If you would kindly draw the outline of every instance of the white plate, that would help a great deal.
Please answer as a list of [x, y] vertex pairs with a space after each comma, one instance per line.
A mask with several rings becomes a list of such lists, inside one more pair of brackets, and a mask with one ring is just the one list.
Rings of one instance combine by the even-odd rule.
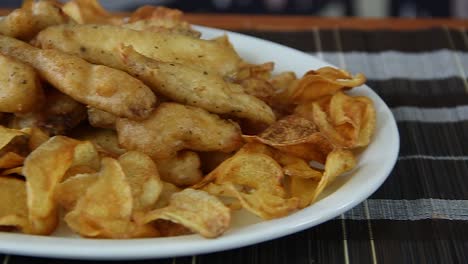
[[[384, 181], [392, 170], [397, 158], [399, 147], [399, 137], [396, 124], [391, 112], [382, 100], [368, 87], [364, 86], [352, 90], [351, 94], [368, 96], [374, 101], [377, 112], [377, 126], [375, 135], [372, 142], [360, 156], [358, 167], [351, 173], [341, 176], [324, 192], [322, 199], [307, 208], [283, 218], [267, 221], [261, 221], [245, 212], [237, 213], [233, 216], [234, 226], [222, 236], [215, 239], [206, 239], [196, 235], [167, 238], [157, 238], [121, 240], [87, 239], [79, 238], [73, 235], [68, 231], [61, 228], [53, 235], [49, 237], [0, 232], [0, 252], [5, 253], [60, 258], [95, 259], [111, 259], [115, 260], [172, 257], [186, 255], [192, 255], [236, 248], [273, 239], [300, 231], [317, 225], [333, 218], [349, 210], [370, 196]], [[304, 53], [278, 44], [239, 34], [202, 27], [196, 27], [203, 32], [205, 38], [215, 37], [227, 33], [233, 44], [242, 57], [251, 62], [259, 63], [263, 62], [274, 61], [276, 66], [276, 71], [293, 70], [300, 76], [308, 70], [330, 65]]]

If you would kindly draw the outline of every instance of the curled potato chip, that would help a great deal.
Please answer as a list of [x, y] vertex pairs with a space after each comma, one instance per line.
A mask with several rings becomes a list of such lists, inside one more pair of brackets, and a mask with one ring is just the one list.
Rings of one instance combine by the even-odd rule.
[[339, 92], [329, 98], [306, 104], [300, 105], [295, 109], [295, 113], [313, 121], [317, 125], [321, 132], [335, 144], [340, 147], [350, 148], [361, 147], [368, 145], [376, 125], [376, 112], [371, 100], [366, 97], [352, 97]]
[[123, 24], [122, 27], [138, 30], [157, 32], [166, 31], [174, 33], [186, 35], [197, 38], [201, 37], [201, 33], [191, 28], [190, 24], [181, 19], [183, 14], [180, 10], [167, 8], [160, 6], [152, 6], [146, 5], [139, 8], [129, 16], [128, 23]]
[[328, 156], [325, 165], [325, 169], [322, 176], [319, 181], [315, 179], [308, 179], [300, 177], [291, 177], [291, 195], [300, 198], [300, 207], [302, 208], [307, 206], [318, 198], [318, 197], [328, 185], [332, 182], [340, 175], [352, 169], [356, 166], [356, 159], [352, 152], [345, 150], [333, 150]]
[[366, 80], [365, 76], [362, 74], [357, 74], [356, 76], [352, 76], [349, 72], [343, 70], [330, 67], [324, 67], [317, 70], [313, 70], [308, 72], [300, 79], [296, 81], [291, 85], [288, 88], [283, 95], [287, 97], [292, 103], [306, 103], [328, 95], [332, 95], [339, 91], [350, 89], [354, 87], [362, 85]]
[[49, 135], [45, 131], [40, 128], [36, 127], [31, 127], [31, 129], [29, 135], [30, 135], [28, 145], [30, 150], [32, 151], [39, 147], [40, 145], [44, 143], [50, 139]]
[[25, 158], [22, 156], [16, 153], [12, 152], [8, 152], [0, 156], [0, 169], [7, 169], [17, 167], [22, 165]]
[[248, 144], [233, 156], [222, 163], [199, 183], [194, 186], [194, 188], [199, 188], [215, 195], [237, 198], [243, 207], [253, 213], [265, 219], [277, 218], [288, 214], [297, 209], [299, 201], [297, 198], [285, 198], [286, 194], [282, 184], [284, 176], [281, 166], [270, 156], [267, 149], [261, 149], [257, 152]]
[[144, 211], [153, 208], [163, 188], [163, 184], [159, 177], [158, 169], [152, 159], [148, 156], [142, 153], [134, 151], [130, 151], [120, 156], [118, 160], [126, 176], [128, 182], [130, 186], [133, 200], [133, 210], [138, 211]]
[[27, 232], [35, 234], [49, 234], [54, 230], [58, 222], [57, 204], [54, 198], [54, 192], [58, 184], [65, 176], [68, 170], [74, 166], [95, 166], [95, 160], [97, 153], [92, 151], [93, 145], [89, 142], [82, 142], [62, 136], [55, 136], [35, 149], [25, 160], [23, 170], [23, 174], [26, 178], [26, 183], [28, 194], [29, 221], [30, 227]]
[[239, 68], [236, 78], [237, 80], [241, 80], [250, 78], [254, 78], [258, 79], [267, 80], [271, 77], [271, 72], [273, 71], [274, 67], [274, 62], [269, 62], [261, 64], [252, 64], [246, 63], [244, 62]]
[[158, 166], [158, 170], [163, 180], [174, 184], [178, 186], [185, 186], [192, 185], [198, 183], [202, 179], [203, 175], [200, 168], [201, 164], [200, 159], [197, 153], [190, 151], [179, 151], [176, 156], [168, 159], [164, 159], [156, 160]]
[[28, 133], [22, 130], [12, 129], [0, 126], [0, 169], [7, 169], [17, 167], [23, 165], [24, 157], [27, 153], [27, 141], [29, 137]]
[[111, 15], [103, 8], [97, 0], [73, 0], [63, 4], [62, 11], [76, 22], [80, 24], [120, 24], [122, 19]]
[[26, 228], [28, 223], [28, 209], [26, 201], [27, 197], [26, 192], [25, 182], [26, 181], [10, 177], [5, 177], [1, 176], [0, 179], [0, 226], [12, 226], [16, 227], [20, 229]]
[[131, 150], [136, 150], [144, 153], [156, 160], [174, 157], [179, 150], [186, 149], [202, 151], [217, 151], [230, 152], [239, 148], [242, 144], [242, 140], [238, 126], [234, 123], [223, 119], [202, 109], [194, 107], [172, 103], [162, 103], [152, 114], [148, 119], [141, 121], [135, 121], [127, 119], [119, 119], [116, 126], [119, 142], [124, 148]]
[[102, 159], [101, 169], [96, 180], [77, 201], [72, 211], [68, 212], [65, 216], [65, 220], [71, 229], [81, 235], [88, 237], [119, 238], [125, 238], [147, 236], [155, 236], [159, 235], [155, 229], [147, 225], [137, 225], [131, 220], [133, 205], [132, 191], [125, 174], [120, 165], [116, 160], [106, 157]]
[[170, 199], [168, 206], [163, 208], [154, 210], [141, 217], [138, 221], [142, 223], [148, 223], [160, 219], [168, 220], [172, 222], [180, 224], [205, 237], [212, 238], [219, 236], [227, 230], [229, 226], [231, 217], [229, 208], [228, 208], [220, 201], [215, 197], [203, 191], [187, 188], [180, 192], [173, 194]]
[[1, 172], [1, 175], [22, 175], [22, 169], [23, 167], [21, 166], [19, 167], [17, 167], [5, 170]]
[[181, 191], [182, 189], [173, 184], [168, 182], [162, 181], [162, 190], [154, 207], [156, 209], [166, 207], [169, 203], [170, 199], [173, 194]]
[[98, 173], [86, 173], [84, 174], [76, 174], [60, 183], [57, 187], [55, 194], [55, 198], [60, 205], [69, 211], [74, 208], [78, 199], [82, 197], [86, 192], [86, 190], [96, 182], [98, 178]]
[[312, 160], [320, 162], [324, 162], [329, 152], [333, 150], [333, 145], [318, 129], [316, 125], [311, 121], [305, 118], [295, 115], [290, 115], [276, 122], [260, 134], [255, 136], [243, 136], [247, 142], [259, 142], [271, 146], [284, 152], [307, 160]]

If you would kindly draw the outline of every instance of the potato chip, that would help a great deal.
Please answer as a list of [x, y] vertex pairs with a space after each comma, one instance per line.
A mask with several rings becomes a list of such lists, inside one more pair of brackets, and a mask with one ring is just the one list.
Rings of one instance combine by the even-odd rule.
[[65, 216], [65, 220], [71, 229], [83, 236], [90, 237], [115, 238], [124, 238], [159, 235], [158, 231], [147, 225], [137, 225], [131, 221], [133, 206], [133, 201], [131, 189], [125, 174], [117, 161], [106, 157], [102, 159], [101, 170], [96, 180], [76, 202], [76, 206], [69, 212]]
[[136, 30], [140, 30], [156, 32], [166, 31], [174, 33], [181, 34], [197, 38], [201, 37], [201, 33], [191, 28], [190, 24], [182, 20], [183, 13], [180, 10], [167, 8], [160, 6], [151, 6], [147, 5], [139, 8], [129, 16], [128, 23], [123, 24], [122, 27], [129, 28]]
[[2, 171], [1, 174], [2, 175], [14, 175], [12, 176], [21, 175], [22, 177], [22, 168], [23, 168], [21, 165], [20, 167], [16, 167]]
[[271, 72], [272, 72], [274, 68], [274, 64], [273, 62], [269, 62], [261, 64], [251, 64], [244, 62], [239, 68], [236, 78], [238, 80], [242, 80], [252, 78], [264, 80], [268, 80], [271, 76]]
[[156, 165], [150, 157], [142, 153], [134, 151], [130, 151], [120, 156], [118, 160], [126, 176], [126, 178], [130, 186], [133, 199], [133, 211], [145, 211], [151, 209], [157, 201], [159, 196], [161, 193], [164, 185], [160, 179]]
[[192, 234], [193, 232], [188, 228], [180, 224], [169, 221], [167, 220], [159, 219], [157, 220], [156, 220], [151, 223], [159, 232], [162, 237], [166, 237], [177, 236]]
[[23, 170], [23, 174], [26, 178], [26, 183], [28, 195], [29, 221], [31, 225], [28, 232], [35, 234], [49, 234], [56, 228], [58, 221], [57, 204], [54, 199], [54, 192], [58, 184], [64, 177], [68, 169], [73, 166], [78, 166], [87, 165], [94, 166], [92, 146], [90, 142], [82, 142], [62, 136], [54, 136], [36, 149], [25, 159]]
[[194, 186], [194, 188], [199, 188], [215, 195], [237, 198], [243, 207], [253, 213], [265, 219], [277, 218], [288, 214], [297, 209], [299, 202], [298, 198], [286, 198], [286, 193], [282, 185], [284, 176], [281, 166], [270, 156], [266, 147], [262, 149], [261, 144], [248, 144], [233, 156], [225, 161], [209, 174], [199, 183]]
[[297, 106], [295, 113], [311, 120], [317, 125], [321, 132], [335, 144], [340, 147], [351, 148], [367, 146], [375, 129], [376, 121], [376, 112], [371, 100], [366, 97], [352, 97], [339, 92], [331, 97], [319, 101]]
[[349, 72], [331, 67], [324, 67], [317, 70], [313, 70], [308, 72], [300, 79], [296, 81], [291, 85], [288, 88], [283, 95], [291, 102], [300, 104], [313, 101], [321, 97], [334, 94], [339, 91], [350, 89], [354, 87], [362, 85], [366, 80], [365, 76], [362, 74], [357, 74], [356, 76], [352, 76]]
[[12, 226], [16, 227], [20, 229], [26, 228], [28, 224], [28, 211], [26, 199], [27, 199], [25, 183], [26, 181], [10, 177], [5, 177], [1, 176], [0, 179], [0, 226]]
[[296, 115], [290, 115], [278, 121], [257, 136], [244, 136], [244, 139], [248, 142], [259, 142], [271, 146], [284, 152], [307, 160], [313, 160], [319, 162], [324, 162], [327, 155], [334, 148], [331, 142], [321, 133], [313, 122]]
[[201, 164], [200, 159], [197, 153], [190, 151], [179, 151], [176, 156], [168, 159], [161, 159], [156, 161], [161, 178], [165, 181], [169, 182], [178, 186], [185, 186], [192, 185], [198, 183], [202, 179], [203, 175], [200, 168]]
[[28, 145], [30, 150], [32, 151], [34, 150], [44, 143], [50, 139], [50, 136], [45, 131], [40, 128], [33, 126], [35, 127], [31, 127], [31, 130], [29, 134], [29, 140]]
[[95, 0], [73, 0], [63, 4], [62, 11], [76, 22], [80, 24], [121, 24], [122, 19], [114, 16], [110, 14], [100, 5], [99, 1]]
[[203, 191], [188, 188], [172, 195], [168, 206], [163, 208], [154, 210], [146, 214], [136, 221], [143, 223], [148, 223], [160, 219], [168, 220], [172, 222], [180, 224], [203, 236], [210, 238], [218, 237], [228, 229], [231, 217], [229, 208], [228, 208], [220, 201], [215, 197]]
[[16, 167], [22, 165], [25, 158], [22, 156], [16, 153], [12, 152], [8, 152], [0, 156], [0, 169], [7, 169]]
[[352, 169], [356, 166], [356, 159], [352, 152], [345, 150], [333, 150], [328, 156], [325, 165], [325, 170], [320, 180], [312, 179], [307, 179], [300, 177], [291, 177], [291, 195], [300, 198], [300, 204], [301, 208], [305, 207], [317, 199], [324, 189], [340, 175]]
[[75, 206], [78, 200], [85, 195], [87, 189], [91, 186], [97, 181], [98, 177], [98, 173], [86, 173], [84, 174], [76, 174], [60, 183], [57, 187], [55, 193], [55, 198], [58, 203], [68, 211], [72, 210]]
[[210, 173], [212, 171], [217, 167], [224, 161], [234, 155], [234, 153], [214, 152], [200, 152], [198, 153], [201, 163], [201, 168], [203, 173], [206, 174]]
[[238, 126], [230, 121], [224, 120], [217, 116], [199, 108], [173, 103], [162, 103], [152, 114], [148, 119], [141, 121], [135, 121], [127, 119], [119, 119], [116, 126], [119, 142], [126, 149], [139, 151], [144, 153], [156, 160], [174, 157], [179, 150], [186, 149], [204, 151], [216, 151], [231, 152], [239, 148], [242, 144], [242, 140]]
[[182, 189], [171, 183], [170, 183], [163, 181], [162, 182], [162, 190], [154, 207], [156, 209], [165, 207], [169, 205], [169, 203], [170, 199], [173, 194], [181, 191]]
[[118, 117], [112, 114], [96, 108], [90, 107], [88, 109], [88, 120], [91, 125], [92, 126], [98, 128], [104, 128], [115, 129], [115, 124]]

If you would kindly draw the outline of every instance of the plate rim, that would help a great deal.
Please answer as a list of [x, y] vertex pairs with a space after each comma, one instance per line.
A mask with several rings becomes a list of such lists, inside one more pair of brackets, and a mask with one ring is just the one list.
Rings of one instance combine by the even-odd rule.
[[[328, 221], [341, 214], [351, 209], [372, 195], [383, 183], [387, 179], [397, 160], [400, 144], [400, 138], [395, 118], [386, 103], [368, 86], [364, 85], [365, 92], [370, 93], [372, 99], [377, 101], [389, 118], [385, 123], [392, 131], [394, 145], [391, 151], [390, 160], [381, 167], [382, 175], [367, 188], [365, 192], [360, 193], [350, 201], [340, 204], [340, 207], [326, 214], [320, 216], [313, 221], [306, 221], [278, 230], [271, 230], [271, 227], [259, 235], [235, 242], [225, 236], [214, 239], [207, 239], [195, 235], [165, 238], [149, 238], [114, 240], [102, 239], [85, 239], [61, 237], [39, 236], [15, 233], [0, 232], [0, 252], [6, 254], [25, 255], [39, 257], [96, 260], [135, 260], [139, 259], [176, 257], [208, 253], [237, 248], [271, 240], [301, 231]], [[244, 39], [282, 49], [304, 56], [323, 65], [333, 65], [304, 52], [270, 41], [226, 30], [200, 26], [193, 26], [197, 30], [215, 33], [220, 35], [225, 34], [231, 37]], [[177, 250], [175, 246], [170, 250], [159, 250], [154, 247], [162, 241], [170, 243], [181, 243]], [[260, 223], [254, 226], [263, 225], [272, 221], [285, 222], [292, 215]], [[188, 248], [187, 245], [198, 243], [197, 247]], [[184, 243], [180, 242], [180, 238], [185, 239]], [[107, 249], [103, 251], [104, 242]], [[159, 240], [159, 243], [154, 243], [154, 240]], [[85, 247], [81, 244], [86, 241]], [[305, 211], [306, 208], [297, 212]], [[9, 241], [17, 241], [12, 243]]]

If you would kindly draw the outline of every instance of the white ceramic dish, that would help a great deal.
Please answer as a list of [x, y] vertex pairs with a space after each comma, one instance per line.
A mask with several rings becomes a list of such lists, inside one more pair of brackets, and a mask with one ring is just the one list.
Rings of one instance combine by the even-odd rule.
[[[372, 142], [360, 156], [358, 167], [352, 172], [342, 176], [326, 189], [319, 201], [307, 208], [283, 218], [267, 221], [262, 221], [245, 212], [236, 213], [233, 217], [233, 227], [221, 237], [214, 239], [206, 239], [197, 235], [163, 238], [120, 240], [86, 239], [79, 238], [66, 229], [61, 227], [50, 237], [0, 232], [0, 253], [5, 253], [60, 258], [95, 259], [111, 259], [115, 260], [171, 257], [206, 253], [236, 248], [276, 238], [297, 232], [317, 225], [333, 218], [352, 208], [367, 198], [382, 184], [392, 170], [397, 158], [399, 147], [399, 137], [397, 127], [391, 112], [382, 100], [368, 87], [364, 86], [352, 90], [352, 94], [368, 96], [374, 101], [377, 112], [377, 128]], [[251, 62], [259, 63], [270, 61], [274, 61], [276, 65], [276, 71], [293, 70], [300, 76], [308, 70], [330, 65], [299, 51], [267, 41], [239, 34], [203, 27], [196, 27], [203, 32], [204, 38], [210, 38], [226, 33], [241, 56]]]

